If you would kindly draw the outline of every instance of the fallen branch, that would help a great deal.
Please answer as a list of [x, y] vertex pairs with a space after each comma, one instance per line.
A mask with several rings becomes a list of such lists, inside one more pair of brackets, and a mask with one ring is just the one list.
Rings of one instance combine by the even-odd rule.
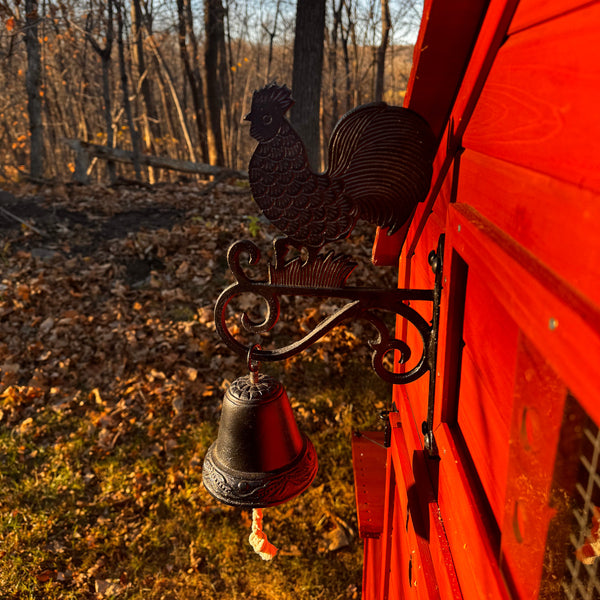
[[16, 221], [20, 223], [24, 226], [30, 229], [39, 235], [43, 237], [46, 235], [43, 232], [26, 221], [22, 219], [13, 213], [1, 206], [0, 207], [0, 212]]
[[[223, 167], [214, 166], [208, 164], [142, 154], [139, 157], [140, 163], [157, 168], [162, 168], [189, 173], [205, 175], [214, 175], [222, 177], [236, 177], [240, 179], [248, 179], [248, 173], [244, 171], [240, 171]], [[117, 148], [112, 148], [102, 145], [90, 143], [75, 139], [63, 139], [64, 143], [76, 152], [80, 159], [83, 154], [92, 155], [105, 160], [111, 160], [117, 162], [132, 163], [133, 159], [133, 152]]]

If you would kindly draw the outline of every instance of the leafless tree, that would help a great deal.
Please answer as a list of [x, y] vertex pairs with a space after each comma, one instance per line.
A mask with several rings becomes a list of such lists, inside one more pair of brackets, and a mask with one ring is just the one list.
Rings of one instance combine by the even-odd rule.
[[29, 118], [30, 146], [30, 176], [34, 179], [42, 180], [44, 176], [44, 147], [42, 111], [41, 68], [41, 46], [39, 40], [38, 26], [40, 18], [38, 11], [38, 0], [25, 0], [25, 41], [27, 52], [27, 69], [26, 76], [27, 106]]
[[[154, 97], [152, 93], [151, 84], [152, 79], [149, 75], [144, 50], [144, 34], [151, 35], [152, 16], [147, 6], [145, 11], [143, 10], [141, 0], [131, 0], [130, 12], [131, 18], [131, 32], [132, 42], [131, 46], [132, 72], [136, 82], [134, 89], [140, 92], [140, 114], [143, 134], [144, 148], [146, 152], [155, 153], [156, 149], [154, 141], [158, 134], [158, 117], [155, 106]], [[149, 167], [150, 181], [154, 181], [154, 170]]]
[[218, 70], [224, 59], [222, 52], [224, 48], [224, 18], [225, 12], [221, 0], [205, 0], [205, 55], [207, 114], [209, 123], [208, 134], [209, 155], [211, 163], [220, 166], [224, 165], [224, 154], [221, 121], [221, 112], [223, 108], [223, 100], [224, 96], [223, 79]]
[[319, 117], [321, 85], [323, 62], [323, 50], [326, 0], [302, 0], [297, 3], [292, 86], [296, 103], [292, 109], [291, 118], [296, 129], [305, 143], [310, 164], [315, 169], [320, 169], [320, 136]]
[[194, 28], [193, 17], [190, 0], [177, 0], [178, 28], [179, 47], [181, 60], [191, 90], [202, 160], [209, 163], [209, 156], [206, 127], [204, 85], [199, 64], [199, 50]]
[[384, 83], [385, 57], [388, 44], [391, 25], [389, 6], [388, 0], [381, 0], [381, 38], [376, 55], [376, 66], [375, 89], [374, 97], [377, 102], [383, 100]]
[[124, 108], [130, 135], [133, 151], [133, 162], [136, 178], [141, 181], [141, 167], [139, 158], [140, 152], [140, 144], [138, 131], [134, 121], [129, 92], [129, 86], [125, 56], [124, 23], [124, 6], [122, 0], [115, 0], [116, 4], [117, 14], [118, 33], [117, 38], [120, 76], [123, 106]]
[[[420, 0], [387, 0], [390, 18], [383, 68], [379, 59], [383, 48], [381, 0], [127, 0], [62, 0], [55, 2], [35, 0], [0, 0], [0, 180], [32, 176], [66, 180], [74, 170], [72, 146], [65, 145], [64, 139], [78, 139], [138, 153], [151, 153], [179, 160], [197, 160], [244, 169], [255, 144], [241, 120], [248, 110], [253, 90], [272, 80], [291, 85], [296, 102], [291, 117], [310, 149], [318, 139], [323, 149], [339, 115], [357, 105], [374, 99], [376, 90], [386, 102], [401, 102], [410, 66], [410, 44], [420, 12]], [[122, 163], [111, 163], [105, 158], [91, 161], [86, 170], [91, 178], [114, 181], [118, 175], [133, 176], [135, 167]], [[309, 12], [312, 5], [325, 8], [327, 32], [313, 17], [298, 21], [298, 33], [295, 37], [296, 12]], [[148, 178], [152, 174], [139, 165], [139, 177]], [[314, 169], [322, 166], [313, 149]], [[170, 178], [170, 172], [163, 170], [155, 177]]]
[[[113, 16], [113, 1], [109, 0], [107, 4], [106, 21], [104, 32], [104, 36], [105, 42], [103, 47], [100, 46], [92, 34], [93, 28], [93, 19], [94, 11], [90, 10], [87, 16], [85, 30], [86, 38], [100, 58], [102, 67], [102, 88], [103, 110], [104, 121], [106, 130], [106, 145], [110, 148], [114, 148], [114, 135], [112, 119], [112, 101], [110, 79], [112, 46], [114, 37]], [[108, 160], [108, 167], [109, 178], [111, 183], [116, 182], [116, 171], [115, 162]]]

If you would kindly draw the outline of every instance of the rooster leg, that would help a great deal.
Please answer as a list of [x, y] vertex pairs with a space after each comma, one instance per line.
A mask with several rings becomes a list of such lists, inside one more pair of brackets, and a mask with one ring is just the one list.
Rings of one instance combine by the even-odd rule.
[[290, 249], [291, 248], [295, 248], [301, 256], [303, 255], [302, 250], [305, 249], [306, 253], [306, 259], [302, 261], [305, 264], [309, 263], [315, 259], [320, 249], [320, 247], [307, 246], [306, 244], [289, 237], [279, 237], [274, 239], [273, 243], [274, 253], [274, 267], [276, 270], [283, 269], [286, 264], [286, 258]]
[[276, 270], [283, 269], [285, 263], [285, 259], [288, 253], [290, 246], [295, 246], [291, 238], [287, 237], [278, 237], [273, 240], [274, 256], [274, 267]]
[[[302, 262], [306, 264], [314, 260], [320, 249], [318, 246], [307, 246], [305, 242], [302, 242], [289, 237], [278, 237], [273, 240], [274, 257], [275, 263], [274, 265], [275, 269], [283, 269], [286, 264], [286, 258], [291, 247], [297, 250], [301, 257], [306, 256], [306, 259], [302, 258]], [[304, 255], [302, 249], [306, 251]]]

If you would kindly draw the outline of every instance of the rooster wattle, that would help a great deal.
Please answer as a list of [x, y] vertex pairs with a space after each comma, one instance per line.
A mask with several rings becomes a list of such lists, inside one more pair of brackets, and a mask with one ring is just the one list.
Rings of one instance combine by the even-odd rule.
[[390, 106], [382, 102], [362, 105], [344, 115], [336, 125], [329, 141], [327, 170], [322, 174], [311, 171], [303, 142], [284, 115], [294, 102], [288, 87], [271, 84], [253, 93], [251, 111], [244, 119], [251, 121], [250, 134], [259, 142], [249, 163], [249, 178], [253, 197], [267, 218], [288, 237], [276, 241], [276, 263], [282, 260], [289, 246], [308, 249], [309, 257], [315, 256], [324, 244], [347, 237], [361, 218], [394, 233], [411, 218], [418, 203], [426, 198], [431, 182], [433, 157], [435, 152], [435, 138], [427, 122], [415, 112], [407, 108]]

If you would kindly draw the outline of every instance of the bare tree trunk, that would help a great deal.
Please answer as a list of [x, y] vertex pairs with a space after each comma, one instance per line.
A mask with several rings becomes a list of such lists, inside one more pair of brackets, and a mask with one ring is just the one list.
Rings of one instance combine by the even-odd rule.
[[223, 91], [221, 86], [218, 72], [220, 59], [219, 55], [222, 42], [224, 47], [224, 10], [221, 0], [205, 0], [205, 58], [206, 80], [207, 87], [206, 92], [207, 110], [209, 125], [207, 130], [210, 162], [220, 166], [224, 165], [223, 139], [221, 125], [221, 116]]
[[37, 0], [26, 0], [25, 5], [26, 16], [25, 37], [27, 56], [26, 87], [30, 137], [30, 176], [34, 179], [43, 179], [44, 173], [44, 156], [41, 85], [41, 48], [38, 36], [38, 27], [39, 17]]
[[129, 98], [129, 87], [125, 61], [124, 48], [124, 39], [123, 6], [121, 1], [117, 0], [118, 44], [119, 64], [120, 70], [123, 104], [130, 133], [133, 152], [133, 162], [136, 178], [141, 181], [142, 177], [140, 162], [140, 148], [139, 135], [133, 119], [133, 115]]
[[[144, 28], [142, 7], [139, 0], [132, 0], [131, 5], [131, 34], [133, 39], [132, 50], [132, 59], [138, 81], [138, 85], [141, 92], [143, 106], [142, 113], [142, 118], [144, 138], [144, 144], [146, 151], [156, 152], [154, 141], [157, 133], [156, 128], [158, 120], [151, 89], [151, 82], [148, 76], [144, 54], [143, 33]], [[151, 167], [149, 173], [150, 183], [154, 183], [155, 175]]]
[[350, 58], [349, 54], [348, 43], [353, 24], [351, 17], [351, 0], [347, 0], [342, 3], [345, 5], [347, 17], [347, 27], [341, 26], [341, 37], [344, 60], [345, 80], [345, 112], [348, 112], [352, 107], [352, 94], [351, 79]]
[[273, 51], [274, 39], [276, 35], [277, 31], [277, 27], [278, 19], [280, 12], [280, 6], [281, 0], [277, 0], [274, 18], [273, 28], [271, 32], [263, 22], [263, 27], [269, 37], [269, 48], [267, 65], [266, 78], [265, 83], [270, 83], [271, 79], [271, 68], [273, 56]]
[[377, 50], [376, 57], [376, 69], [375, 92], [375, 101], [381, 101], [383, 98], [385, 65], [385, 58], [391, 25], [390, 19], [389, 4], [388, 0], [381, 0], [381, 42]]
[[195, 153], [186, 118], [179, 99], [172, 74], [157, 45], [151, 36], [148, 40], [158, 62], [166, 77], [166, 82], [169, 88], [170, 93], [178, 115], [183, 135], [188, 148], [190, 160], [194, 161], [196, 160]]
[[[236, 90], [235, 71], [239, 62], [240, 49], [242, 42], [241, 36], [237, 41], [235, 54], [232, 43], [230, 8], [231, 0], [226, 0], [226, 38], [227, 44], [226, 48], [229, 65], [226, 72], [221, 75], [227, 80], [226, 124], [224, 130], [226, 133], [224, 137], [225, 145], [226, 164], [232, 168], [237, 162], [237, 149], [235, 142], [240, 125], [241, 117], [239, 110], [240, 105], [235, 96]], [[239, 14], [235, 16], [239, 19]]]
[[[204, 106], [204, 87], [200, 71], [198, 67], [198, 46], [193, 27], [192, 13], [190, 0], [177, 0], [179, 45], [180, 57], [184, 68], [185, 74], [191, 88], [200, 148], [203, 162], [209, 162], [208, 144], [206, 134], [206, 122]], [[188, 36], [192, 52], [192, 58], [189, 53], [187, 42]]]
[[[223, 145], [227, 139], [231, 121], [231, 102], [230, 91], [231, 89], [229, 75], [231, 72], [231, 62], [229, 57], [225, 40], [225, 19], [228, 19], [227, 5], [223, 11], [223, 17], [221, 25], [222, 30], [219, 36], [219, 50], [218, 73], [222, 99], [221, 120], [221, 126]], [[224, 164], [231, 164], [228, 159], [231, 157], [224, 146]]]
[[343, 5], [343, 0], [339, 0], [338, 6], [335, 5], [335, 0], [332, 1], [333, 16], [333, 22], [331, 32], [328, 61], [331, 80], [331, 117], [326, 138], [328, 139], [333, 129], [339, 118], [338, 80], [338, 68], [338, 36], [341, 26], [341, 13]]
[[320, 166], [320, 125], [319, 121], [323, 58], [323, 50], [325, 19], [325, 0], [303, 0], [297, 2], [296, 23], [292, 82], [293, 92], [296, 103], [291, 112], [291, 121], [304, 142], [312, 168], [318, 170]]
[[[113, 0], [109, 0], [107, 4], [107, 17], [104, 48], [101, 48], [91, 34], [91, 19], [88, 18], [86, 25], [86, 38], [90, 43], [95, 52], [98, 54], [101, 60], [102, 81], [103, 113], [107, 139], [105, 144], [110, 148], [114, 147], [114, 136], [112, 118], [112, 104], [110, 88], [111, 55], [114, 36], [113, 21]], [[116, 166], [113, 160], [107, 160], [107, 166], [110, 184], [116, 183]]]
[[350, 6], [351, 2], [349, 2], [348, 15], [351, 24], [349, 28], [349, 33], [352, 47], [353, 83], [353, 88], [354, 90], [352, 102], [354, 106], [361, 105], [362, 101], [360, 67], [359, 44], [356, 32], [356, 26], [352, 19]]
[[[157, 71], [157, 81], [159, 88], [163, 111], [165, 116], [166, 128], [166, 137], [168, 150], [174, 155], [178, 155], [177, 148], [174, 144], [173, 140], [175, 140], [175, 127], [173, 121], [165, 87], [166, 87], [163, 75], [160, 68]], [[155, 56], [159, 67], [161, 66]]]

